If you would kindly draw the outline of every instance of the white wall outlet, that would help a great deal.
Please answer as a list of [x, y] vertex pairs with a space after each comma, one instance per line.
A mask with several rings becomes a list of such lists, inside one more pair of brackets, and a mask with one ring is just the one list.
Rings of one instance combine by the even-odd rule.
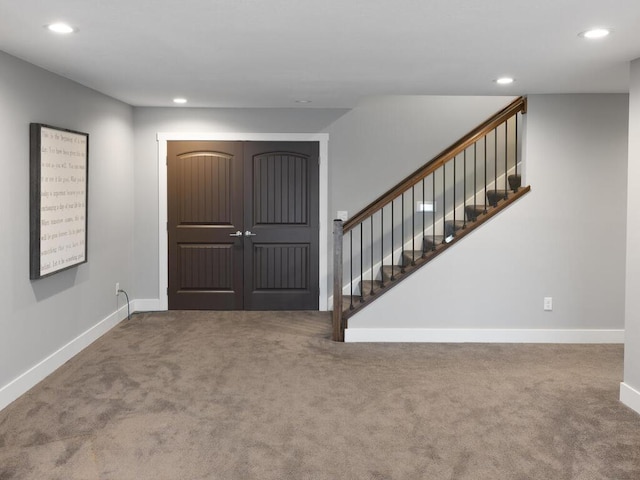
[[552, 311], [553, 309], [553, 301], [552, 297], [544, 297], [544, 300], [543, 307], [545, 311]]
[[116, 282], [115, 287], [115, 292], [116, 296], [119, 295], [120, 288], [119, 283], [120, 282]]
[[337, 215], [336, 218], [343, 221], [347, 221], [348, 219], [348, 211], [337, 211]]

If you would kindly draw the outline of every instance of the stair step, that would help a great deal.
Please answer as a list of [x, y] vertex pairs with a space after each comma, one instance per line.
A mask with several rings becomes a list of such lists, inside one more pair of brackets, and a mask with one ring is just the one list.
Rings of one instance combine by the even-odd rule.
[[459, 230], [465, 226], [465, 222], [461, 220], [449, 220], [444, 222], [444, 235], [445, 239], [453, 235], [454, 235], [455, 231]]
[[513, 192], [516, 192], [521, 185], [521, 175], [517, 174], [518, 175], [513, 174], [515, 175], [509, 175], [508, 177], [508, 181], [510, 188]]
[[350, 308], [351, 301], [351, 297], [348, 295], [343, 295], [342, 300], [342, 310], [343, 312], [349, 310]]
[[484, 205], [469, 205], [465, 207], [465, 212], [467, 220], [468, 221], [472, 222], [476, 221], [478, 217], [486, 212]]
[[433, 251], [439, 245], [443, 243], [443, 235], [435, 235], [435, 237], [430, 235], [426, 235], [423, 240], [423, 248], [425, 252]]
[[392, 274], [394, 278], [399, 274], [400, 274], [402, 269], [400, 266], [393, 266], [387, 265], [389, 266], [384, 266], [382, 269], [382, 278], [384, 283], [390, 282], [391, 280]]
[[[383, 283], [379, 280], [374, 280], [373, 282], [370, 280], [364, 280], [359, 283], [359, 291], [362, 292], [363, 296], [365, 300], [371, 296], [372, 286], [373, 283], [373, 289], [374, 295], [378, 293], [383, 287]], [[356, 295], [355, 297], [360, 301], [360, 296]], [[354, 302], [356, 300], [354, 297]]]
[[413, 262], [416, 262], [423, 257], [423, 252], [419, 250], [407, 250], [402, 252], [402, 259], [401, 261], [405, 268], [411, 267]]
[[499, 201], [507, 199], [510, 192], [509, 190], [500, 189], [496, 190], [488, 190], [486, 194], [488, 202], [491, 206], [496, 207]]
[[358, 308], [361, 304], [361, 300], [359, 296], [357, 295], [352, 296], [354, 297], [347, 295], [343, 295], [342, 299], [343, 305], [343, 312], [347, 312], [351, 310], [351, 303], [353, 300], [353, 304], [354, 310]]

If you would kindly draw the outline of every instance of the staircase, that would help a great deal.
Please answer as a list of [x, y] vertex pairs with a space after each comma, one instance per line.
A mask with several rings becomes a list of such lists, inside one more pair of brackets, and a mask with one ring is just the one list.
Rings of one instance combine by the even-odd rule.
[[521, 117], [526, 111], [526, 98], [520, 97], [477, 127], [344, 223], [340, 219], [334, 222], [333, 341], [343, 341], [349, 318], [399, 284], [411, 274], [454, 245], [474, 230], [530, 191], [530, 186], [522, 186], [520, 145]]

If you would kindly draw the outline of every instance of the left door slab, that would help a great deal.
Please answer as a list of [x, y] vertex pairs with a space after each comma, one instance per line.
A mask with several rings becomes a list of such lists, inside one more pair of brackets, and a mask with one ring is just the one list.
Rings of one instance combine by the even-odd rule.
[[169, 280], [168, 291], [169, 309], [236, 310], [243, 309], [243, 238], [234, 234], [243, 231], [243, 161], [241, 144], [233, 142], [211, 142], [175, 141], [167, 144], [168, 192], [168, 214]]

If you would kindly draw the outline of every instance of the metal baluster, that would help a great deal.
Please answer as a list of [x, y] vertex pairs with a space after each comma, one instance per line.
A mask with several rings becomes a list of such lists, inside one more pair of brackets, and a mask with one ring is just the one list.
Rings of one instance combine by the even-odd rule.
[[443, 237], [442, 243], [445, 243], [446, 236], [445, 235], [445, 225], [446, 201], [446, 163], [442, 165], [443, 188], [442, 216], [443, 226]]
[[363, 221], [360, 224], [360, 302], [363, 303], [364, 301], [364, 287], [363, 280], [364, 282], [363, 273], [363, 262], [364, 258], [363, 243]]
[[349, 230], [350, 246], [350, 310], [354, 310], [353, 297], [354, 297], [353, 292], [353, 284], [354, 280], [353, 275], [353, 230]]
[[474, 177], [473, 190], [474, 210], [474, 221], [477, 220], [477, 142], [474, 142]]
[[[494, 189], [496, 192], [496, 198], [497, 196], [497, 187], [498, 189], [497, 180], [497, 167], [498, 151], [497, 134], [497, 130], [498, 126], [494, 130], [494, 147], [495, 151], [494, 158]], [[496, 204], [497, 206], [497, 202], [496, 200]]]
[[415, 184], [412, 188], [412, 206], [411, 210], [412, 224], [412, 266], [415, 266], [415, 209]]
[[435, 231], [436, 213], [435, 209], [436, 201], [436, 187], [435, 170], [432, 174], [432, 251], [435, 251], [436, 247], [435, 246], [436, 244], [435, 239], [436, 235]]
[[467, 149], [465, 149], [463, 155], [463, 228], [466, 228], [466, 191], [467, 193], [466, 186], [466, 175], [467, 153]]
[[506, 201], [508, 194], [508, 165], [508, 120], [504, 122], [505, 128], [505, 146], [504, 150], [505, 154], [505, 162], [504, 183], [505, 187], [504, 188], [504, 198]]
[[391, 253], [392, 273], [390, 279], [392, 282], [395, 281], [395, 274], [394, 276], [395, 271], [394, 250], [395, 247], [394, 242], [394, 232], [395, 228], [394, 221], [394, 199], [391, 202]]
[[[381, 209], [381, 226], [380, 230], [381, 234], [381, 251], [380, 249], [381, 257], [381, 273], [382, 271], [383, 272], [384, 266], [384, 210], [384, 205]], [[381, 283], [380, 287], [383, 288], [385, 287], [384, 278], [384, 274], [382, 273], [381, 276]]]
[[421, 253], [421, 257], [424, 258], [425, 256], [424, 240], [425, 232], [425, 206], [426, 202], [425, 189], [425, 182], [426, 178], [423, 178], [422, 181], [422, 234], [421, 236], [422, 240]]
[[370, 268], [371, 272], [371, 287], [370, 294], [373, 295], [375, 294], [374, 289], [374, 250], [373, 245], [374, 231], [373, 226], [374, 214], [372, 214], [370, 218], [370, 240], [371, 262]]
[[405, 273], [404, 251], [405, 229], [405, 203], [404, 192], [400, 196], [401, 202], [401, 241], [400, 250], [401, 254], [400, 263], [400, 272]]
[[483, 213], [486, 214], [487, 212], [487, 135], [485, 135], [484, 138], [484, 209]]
[[452, 204], [453, 210], [453, 224], [452, 235], [455, 236], [456, 214], [456, 203], [457, 199], [456, 194], [456, 164], [457, 156], [453, 158], [453, 198]]
[[[514, 116], [515, 122], [515, 140], [514, 145], [515, 143], [514, 160], [514, 173], [517, 178], [518, 172], [518, 164], [517, 166], [518, 160], [518, 114], [516, 114], [515, 118]], [[513, 191], [514, 191], [514, 193], [518, 191], [518, 187], [516, 187]]]

